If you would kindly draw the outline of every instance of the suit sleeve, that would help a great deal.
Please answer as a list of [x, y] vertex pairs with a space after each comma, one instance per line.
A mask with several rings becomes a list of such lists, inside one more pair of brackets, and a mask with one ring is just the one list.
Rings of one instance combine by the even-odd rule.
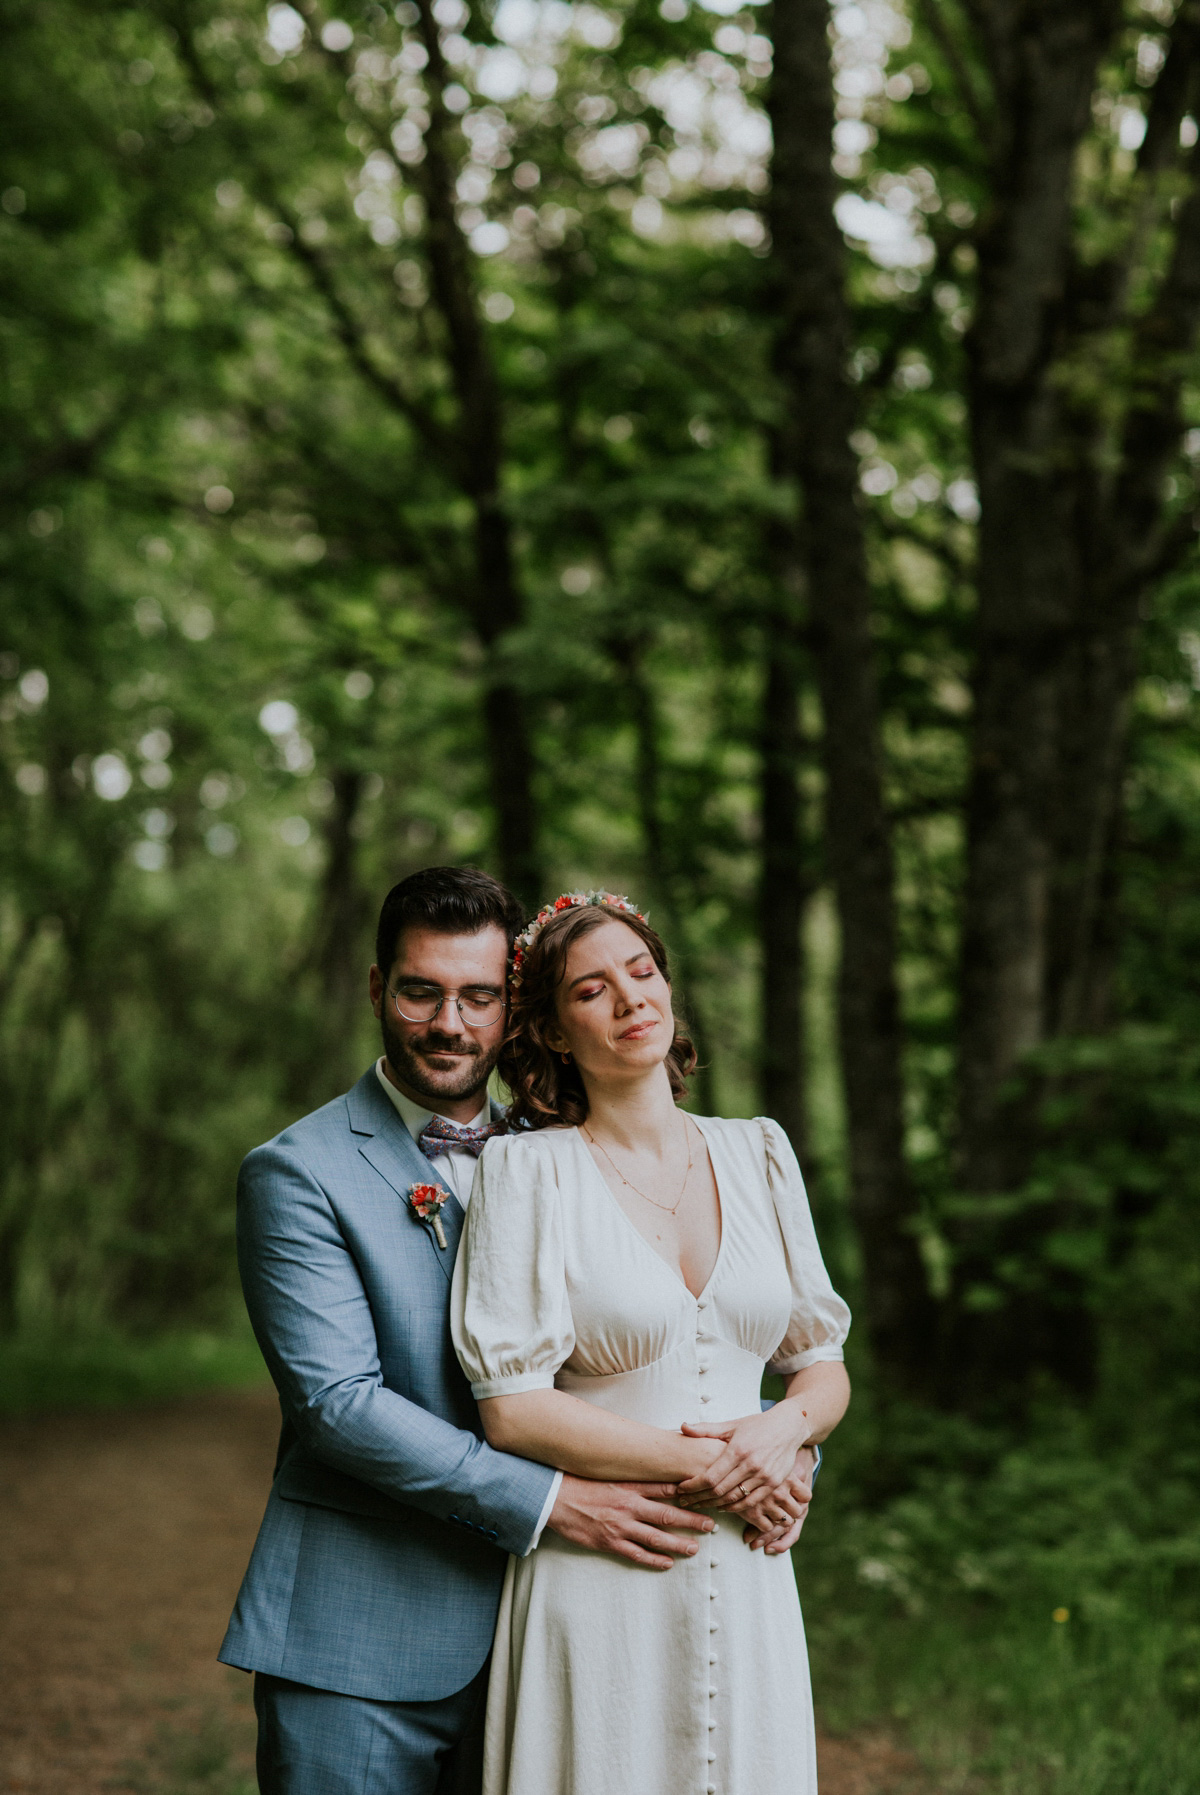
[[238, 1262], [251, 1322], [282, 1401], [304, 1445], [314, 1456], [396, 1499], [491, 1538], [501, 1549], [523, 1555], [533, 1541], [555, 1474], [550, 1468], [494, 1450], [472, 1433], [457, 1428], [384, 1385], [370, 1305], [358, 1268], [324, 1190], [293, 1150], [273, 1142], [253, 1152], [243, 1164], [238, 1187]]

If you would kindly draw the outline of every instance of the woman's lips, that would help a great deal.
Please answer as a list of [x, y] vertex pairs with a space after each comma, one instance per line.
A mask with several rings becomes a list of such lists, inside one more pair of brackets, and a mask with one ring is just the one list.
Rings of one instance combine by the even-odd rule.
[[650, 1032], [658, 1026], [657, 1021], [652, 1019], [639, 1024], [635, 1025], [621, 1034], [618, 1038], [626, 1040], [640, 1038]]

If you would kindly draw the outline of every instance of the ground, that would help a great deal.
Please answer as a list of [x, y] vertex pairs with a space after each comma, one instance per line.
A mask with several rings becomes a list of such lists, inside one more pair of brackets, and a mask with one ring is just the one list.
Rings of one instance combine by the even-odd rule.
[[[40, 1417], [0, 1424], [0, 1795], [248, 1795], [253, 1788], [253, 1724], [248, 1677], [215, 1663], [215, 1654], [252, 1543], [270, 1478], [278, 1416], [273, 1393], [254, 1391], [202, 1396], [160, 1407]], [[920, 1795], [923, 1787], [912, 1763], [885, 1738], [859, 1737], [821, 1742], [821, 1795]]]

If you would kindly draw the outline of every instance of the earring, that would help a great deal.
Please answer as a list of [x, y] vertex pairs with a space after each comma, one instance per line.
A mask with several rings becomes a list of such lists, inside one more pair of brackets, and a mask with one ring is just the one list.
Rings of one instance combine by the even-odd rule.
[[566, 1065], [571, 1064], [572, 1056], [570, 1051], [564, 1051], [561, 1055], [562, 1062]]

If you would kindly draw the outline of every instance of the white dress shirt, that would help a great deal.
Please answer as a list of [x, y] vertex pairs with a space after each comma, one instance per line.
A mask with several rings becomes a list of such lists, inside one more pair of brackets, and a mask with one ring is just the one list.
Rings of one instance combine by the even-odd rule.
[[[468, 1208], [478, 1157], [447, 1142], [442, 1150], [432, 1156], [430, 1162], [441, 1178], [450, 1188], [464, 1210]], [[377, 1078], [415, 1141], [437, 1112], [424, 1108], [405, 1095], [386, 1075], [383, 1056], [376, 1063]], [[550, 1488], [528, 1551], [536, 1547], [556, 1501], [563, 1481], [563, 1473], [558, 1471]], [[442, 1119], [458, 1127], [484, 1128], [492, 1121], [490, 1100], [485, 1096], [481, 1110], [466, 1125], [444, 1115]]]

